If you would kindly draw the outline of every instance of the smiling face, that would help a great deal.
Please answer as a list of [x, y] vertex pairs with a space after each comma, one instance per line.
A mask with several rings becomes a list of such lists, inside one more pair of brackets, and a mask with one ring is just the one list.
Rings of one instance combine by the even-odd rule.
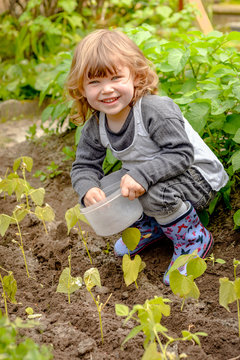
[[96, 75], [96, 76], [89, 78], [85, 78], [83, 82], [83, 94], [92, 108], [98, 111], [104, 112], [107, 116], [108, 121], [117, 122], [124, 122], [129, 112], [130, 108], [130, 104], [133, 98], [134, 92], [134, 82], [131, 75], [129, 68], [125, 66], [117, 66], [115, 72], [111, 73], [107, 72], [105, 75], [101, 76]]

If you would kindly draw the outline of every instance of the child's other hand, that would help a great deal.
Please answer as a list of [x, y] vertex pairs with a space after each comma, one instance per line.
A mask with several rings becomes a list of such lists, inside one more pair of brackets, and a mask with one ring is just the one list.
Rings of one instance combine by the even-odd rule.
[[105, 193], [99, 188], [98, 187], [94, 187], [87, 191], [87, 192], [83, 200], [86, 207], [94, 204], [100, 201], [105, 199], [106, 197]]
[[121, 191], [122, 196], [127, 197], [130, 199], [128, 200], [133, 200], [136, 198], [137, 198], [145, 193], [145, 189], [137, 182], [130, 176], [127, 174], [122, 177], [120, 185]]

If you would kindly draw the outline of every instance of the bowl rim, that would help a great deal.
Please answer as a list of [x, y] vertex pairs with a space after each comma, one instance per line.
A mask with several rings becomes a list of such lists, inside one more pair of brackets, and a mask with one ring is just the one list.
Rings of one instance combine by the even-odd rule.
[[118, 189], [110, 195], [104, 199], [94, 204], [87, 207], [80, 208], [80, 212], [85, 215], [98, 209], [99, 209], [108, 203], [112, 202], [112, 201], [121, 196], [121, 189]]

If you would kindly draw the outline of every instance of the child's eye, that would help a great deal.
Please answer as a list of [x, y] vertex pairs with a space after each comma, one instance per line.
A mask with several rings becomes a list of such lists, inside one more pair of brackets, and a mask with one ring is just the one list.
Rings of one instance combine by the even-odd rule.
[[96, 84], [100, 82], [97, 80], [92, 80], [88, 82], [90, 83], [88, 84]]
[[113, 80], [118, 80], [122, 77], [119, 75], [115, 75], [117, 76], [113, 76], [112, 79]]

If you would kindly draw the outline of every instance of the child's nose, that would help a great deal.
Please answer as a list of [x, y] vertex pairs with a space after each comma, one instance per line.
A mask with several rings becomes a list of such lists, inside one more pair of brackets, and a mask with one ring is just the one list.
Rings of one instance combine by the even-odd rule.
[[107, 93], [112, 92], [114, 91], [111, 83], [109, 82], [107, 82], [103, 84], [102, 91], [103, 93]]

